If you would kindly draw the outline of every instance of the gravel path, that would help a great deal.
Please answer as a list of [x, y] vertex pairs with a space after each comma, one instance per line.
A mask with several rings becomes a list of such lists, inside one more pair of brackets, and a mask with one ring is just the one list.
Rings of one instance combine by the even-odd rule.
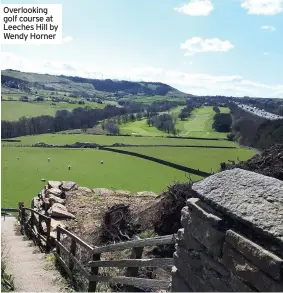
[[7, 257], [7, 270], [14, 278], [15, 291], [24, 292], [57, 292], [61, 291], [58, 285], [54, 284], [58, 275], [57, 271], [48, 270], [44, 269], [46, 262], [44, 253], [34, 253], [37, 248], [34, 246], [32, 241], [28, 240], [23, 240], [23, 235], [19, 235], [15, 233], [14, 228], [16, 221], [15, 217], [6, 217], [5, 222], [3, 217], [1, 217], [1, 232], [4, 242], [2, 249], [6, 248], [4, 253]]

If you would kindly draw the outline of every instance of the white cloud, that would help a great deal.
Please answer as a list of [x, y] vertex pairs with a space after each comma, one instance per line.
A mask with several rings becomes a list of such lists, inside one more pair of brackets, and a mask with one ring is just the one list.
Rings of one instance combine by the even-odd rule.
[[174, 10], [180, 13], [186, 14], [192, 16], [206, 16], [210, 14], [214, 8], [210, 0], [191, 0], [188, 4], [184, 4], [183, 6], [176, 8]]
[[[194, 73], [174, 70], [167, 70], [162, 68], [150, 67], [116, 68], [118, 67], [109, 68], [103, 67], [99, 68], [96, 64], [88, 63], [76, 63], [71, 61], [53, 62], [55, 61], [27, 59], [15, 54], [7, 52], [1, 52], [1, 69], [7, 68], [30, 72], [72, 75], [93, 78], [101, 78], [103, 73], [103, 78], [122, 79], [127, 79], [131, 76], [131, 80], [142, 81], [156, 81], [163, 82], [185, 92], [198, 95], [217, 95], [240, 96], [248, 96], [267, 97], [274, 98], [279, 97], [283, 98], [283, 84], [265, 84], [246, 79], [242, 76], [236, 75], [215, 75]], [[96, 67], [96, 71], [92, 70]]]
[[267, 52], [262, 53], [266, 56], [271, 55], [269, 54], [271, 53]]
[[261, 30], [265, 30], [270, 31], [272, 32], [276, 30], [277, 29], [273, 26], [265, 25], [263, 26], [261, 26]]
[[253, 14], [260, 15], [258, 14], [265, 15], [275, 15], [280, 13], [283, 12], [283, 0], [242, 0], [242, 2], [241, 6], [248, 11], [248, 14]]
[[68, 43], [72, 41], [73, 41], [73, 37], [71, 36], [67, 36], [63, 37], [63, 43]]
[[183, 44], [182, 43], [180, 48], [185, 51], [185, 56], [188, 56], [196, 54], [194, 53], [213, 52], [226, 52], [234, 48], [233, 44], [229, 41], [228, 40], [224, 41], [221, 40], [217, 38], [207, 39], [203, 39], [199, 37], [193, 37], [193, 38], [186, 40]]

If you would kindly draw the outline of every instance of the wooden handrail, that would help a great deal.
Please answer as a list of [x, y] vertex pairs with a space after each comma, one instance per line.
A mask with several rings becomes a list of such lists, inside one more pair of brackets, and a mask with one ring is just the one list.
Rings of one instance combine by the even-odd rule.
[[51, 220], [51, 217], [46, 216], [35, 210], [30, 208], [23, 207], [23, 208], [21, 209], [30, 211], [45, 219], [46, 220]]
[[69, 252], [66, 247], [63, 246], [59, 241], [55, 240], [56, 245], [58, 245], [62, 251], [63, 251], [67, 254], [69, 255], [69, 256], [72, 260], [79, 268], [82, 272], [85, 278], [89, 279], [90, 275], [86, 270], [81, 264], [78, 259]]
[[[31, 235], [32, 239], [34, 236], [36, 242], [39, 244], [40, 243], [40, 239], [44, 241], [46, 244], [46, 248], [45, 246], [47, 253], [50, 249], [50, 242], [51, 222], [51, 217], [46, 216], [33, 209], [24, 207], [25, 206], [21, 206], [18, 210], [21, 224], [22, 227], [21, 230], [30, 231], [32, 236]], [[47, 227], [46, 236], [45, 238], [41, 233], [41, 232], [39, 228], [39, 232], [36, 227], [36, 223], [38, 222], [40, 228], [41, 221], [45, 221]], [[25, 223], [26, 211], [30, 211], [31, 215], [30, 216], [30, 223], [26, 222]], [[34, 216], [38, 214], [38, 219]]]
[[59, 226], [57, 226], [57, 231], [62, 234], [66, 234], [67, 235], [73, 239], [74, 239], [82, 246], [88, 250], [92, 252], [94, 248], [81, 239], [80, 238], [69, 231]]
[[120, 242], [116, 244], [112, 244], [104, 246], [98, 247], [93, 248], [93, 253], [100, 253], [114, 251], [122, 250], [131, 248], [149, 246], [157, 245], [174, 244], [175, 242], [175, 236], [173, 233], [172, 235], [160, 236], [156, 237], [137, 240], [135, 240], [124, 242]]
[[[175, 234], [144, 239], [138, 239], [130, 241], [98, 247], [93, 247], [69, 231], [57, 225], [57, 240], [55, 240], [56, 248], [56, 257], [65, 269], [71, 278], [74, 265], [75, 264], [86, 279], [89, 280], [88, 292], [95, 292], [96, 290], [97, 282], [105, 282], [116, 283], [124, 285], [124, 289], [132, 291], [133, 286], [158, 289], [159, 288], [165, 288], [169, 285], [169, 281], [140, 278], [137, 277], [138, 269], [141, 267], [171, 267], [175, 264], [172, 258], [145, 259], [141, 259], [144, 246], [175, 244]], [[87, 264], [91, 269], [90, 275], [86, 269], [75, 256], [75, 249], [76, 245], [73, 243], [78, 243], [92, 253], [92, 260]], [[132, 248], [131, 259], [113, 260], [101, 260], [100, 255], [104, 252], [124, 250]], [[126, 276], [117, 277], [105, 276], [99, 276], [99, 267], [127, 267]], [[60, 234], [65, 234], [72, 239], [70, 251], [60, 242]], [[69, 259], [69, 266], [62, 258], [61, 251], [68, 255]]]
[[19, 208], [1, 208], [1, 212], [18, 212], [19, 210]]
[[91, 267], [172, 267], [174, 264], [173, 258], [158, 258], [154, 259], [127, 259], [113, 260], [93, 261], [92, 261], [87, 264]]

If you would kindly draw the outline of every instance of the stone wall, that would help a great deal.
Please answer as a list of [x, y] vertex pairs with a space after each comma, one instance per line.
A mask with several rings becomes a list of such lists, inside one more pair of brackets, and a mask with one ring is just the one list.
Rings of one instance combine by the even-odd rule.
[[172, 292], [226, 291], [245, 292], [253, 291], [278, 292], [283, 291], [283, 182], [276, 179], [240, 169], [234, 169], [213, 175], [193, 185], [194, 197], [190, 198], [182, 211], [181, 221], [183, 228], [178, 231], [176, 249], [174, 256], [175, 266], [172, 271]]

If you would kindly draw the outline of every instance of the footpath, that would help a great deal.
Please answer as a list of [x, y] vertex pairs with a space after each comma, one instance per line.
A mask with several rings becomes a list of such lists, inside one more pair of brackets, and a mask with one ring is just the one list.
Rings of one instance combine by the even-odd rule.
[[15, 231], [16, 218], [7, 216], [5, 218], [1, 216], [1, 226], [2, 248], [3, 254], [6, 259], [7, 271], [14, 279], [15, 291], [22, 292], [57, 292], [61, 291], [59, 285], [56, 284], [56, 275], [58, 276], [58, 272], [54, 270], [46, 270], [46, 265], [45, 254], [38, 251], [38, 247], [35, 246], [31, 240], [23, 240], [24, 236]]

